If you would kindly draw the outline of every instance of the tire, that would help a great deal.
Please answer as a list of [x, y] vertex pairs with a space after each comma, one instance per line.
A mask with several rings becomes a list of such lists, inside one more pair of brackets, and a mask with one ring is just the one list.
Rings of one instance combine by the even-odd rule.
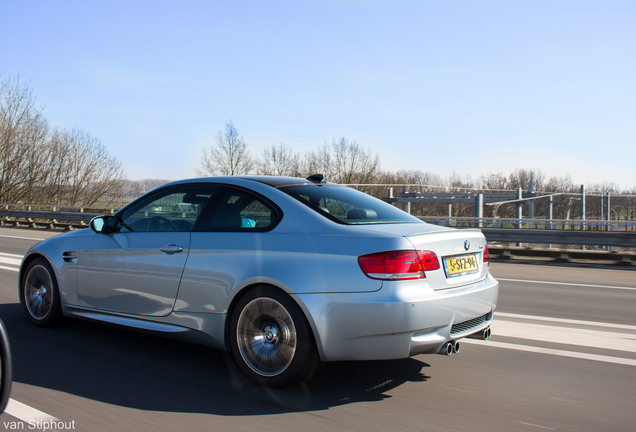
[[11, 393], [12, 381], [12, 363], [10, 346], [6, 330], [4, 324], [0, 320], [0, 414], [2, 414], [6, 407]]
[[28, 264], [23, 274], [20, 285], [20, 301], [23, 306], [29, 320], [35, 324], [42, 327], [50, 327], [59, 323], [62, 319], [61, 304], [59, 290], [55, 275], [47, 261], [42, 258], [36, 258]]
[[7, 336], [7, 332], [2, 321], [0, 321], [0, 414], [2, 414], [7, 406], [11, 392], [12, 372], [13, 364], [11, 360], [11, 350], [9, 347], [9, 337]]
[[309, 378], [314, 373], [319, 361], [312, 332], [300, 307], [285, 293], [272, 287], [260, 286], [250, 290], [240, 298], [232, 312], [229, 339], [231, 351], [235, 362], [244, 375], [256, 383], [268, 387], [279, 387], [303, 381]]

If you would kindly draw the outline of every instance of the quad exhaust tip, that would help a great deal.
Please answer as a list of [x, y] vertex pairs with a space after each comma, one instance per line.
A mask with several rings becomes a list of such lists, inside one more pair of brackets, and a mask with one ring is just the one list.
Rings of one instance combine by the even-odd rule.
[[451, 342], [453, 350], [453, 354], [455, 354], [459, 353], [460, 347], [460, 343], [458, 341], [454, 341], [452, 342]]
[[486, 340], [490, 338], [491, 334], [491, 330], [489, 326], [488, 328], [482, 330], [476, 333], [466, 336], [469, 338], [482, 340]]
[[450, 355], [458, 353], [460, 349], [460, 345], [458, 341], [449, 341], [443, 345], [439, 352], [439, 354], [450, 356]]
[[[458, 340], [453, 340], [448, 342], [443, 345], [438, 353], [444, 355], [450, 355], [458, 353], [460, 349], [460, 344]], [[489, 339], [491, 335], [491, 331], [490, 327], [487, 328], [467, 336], [465, 337], [474, 339], [485, 340]]]

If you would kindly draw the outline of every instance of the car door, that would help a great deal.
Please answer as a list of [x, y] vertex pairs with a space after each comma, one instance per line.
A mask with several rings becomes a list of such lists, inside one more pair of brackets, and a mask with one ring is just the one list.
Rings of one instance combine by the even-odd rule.
[[190, 234], [198, 218], [211, 199], [214, 187], [201, 185], [183, 185], [156, 191], [141, 198], [116, 216], [117, 220], [113, 232], [96, 233], [90, 247], [77, 253], [78, 306], [113, 312], [153, 316], [164, 316], [169, 314], [173, 307], [190, 247]]
[[226, 186], [221, 186], [215, 195], [213, 203], [207, 208], [193, 233], [189, 257], [183, 276], [179, 292], [179, 301], [174, 310], [208, 313], [225, 313], [236, 285], [260, 272], [269, 250], [276, 248], [275, 239], [267, 234], [281, 221], [282, 212], [269, 200], [248, 190]]

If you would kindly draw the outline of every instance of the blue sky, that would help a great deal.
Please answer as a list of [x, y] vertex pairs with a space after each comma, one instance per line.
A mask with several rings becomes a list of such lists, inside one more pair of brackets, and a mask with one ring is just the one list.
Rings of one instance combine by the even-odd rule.
[[418, 169], [441, 175], [478, 175], [493, 172], [507, 173], [519, 168], [538, 169], [549, 175], [570, 175], [577, 184], [613, 182], [624, 188], [636, 186], [636, 3], [632, 1], [451, 0], [391, 1], [111, 1], [107, 2], [0, 0], [0, 74], [28, 82], [52, 127], [79, 128], [99, 138], [122, 163], [129, 179], [194, 177], [204, 146], [214, 143], [216, 135], [231, 119], [256, 156], [269, 145], [283, 143], [302, 153], [344, 136], [378, 153], [385, 170]]

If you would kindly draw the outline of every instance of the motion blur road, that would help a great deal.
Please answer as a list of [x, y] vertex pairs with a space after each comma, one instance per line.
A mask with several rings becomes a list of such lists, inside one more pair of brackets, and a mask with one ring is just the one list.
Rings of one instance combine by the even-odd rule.
[[0, 430], [43, 430], [55, 423], [59, 430], [102, 431], [322, 431], [331, 430], [364, 431], [419, 430], [442, 431], [631, 431], [636, 429], [636, 272], [633, 267], [555, 264], [540, 262], [493, 262], [490, 269], [500, 281], [500, 301], [492, 328], [493, 336], [489, 341], [462, 340], [460, 353], [452, 356], [422, 355], [406, 360], [325, 364], [310, 382], [295, 388], [268, 390], [252, 385], [244, 379], [224, 352], [157, 336], [73, 319], [54, 329], [39, 329], [28, 322], [18, 302], [17, 271], [23, 253], [38, 240], [55, 234], [51, 232], [0, 228], [0, 315], [8, 329], [14, 360], [14, 380], [12, 398], [5, 414], [0, 416]]

